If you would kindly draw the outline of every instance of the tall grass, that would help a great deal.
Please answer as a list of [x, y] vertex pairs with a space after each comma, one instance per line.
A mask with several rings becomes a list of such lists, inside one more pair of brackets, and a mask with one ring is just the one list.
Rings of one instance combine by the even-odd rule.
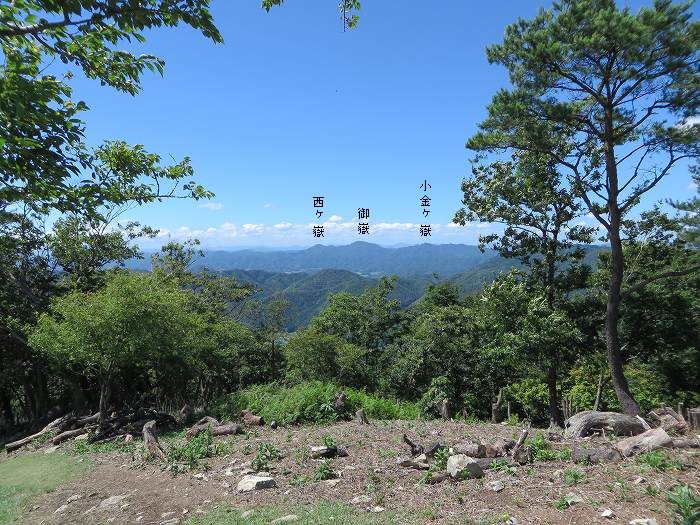
[[[286, 386], [278, 384], [258, 385], [224, 397], [215, 402], [211, 408], [211, 412], [218, 417], [224, 419], [236, 418], [243, 409], [248, 409], [261, 416], [268, 422], [274, 420], [281, 424], [320, 423], [332, 421], [354, 413], [358, 409], [363, 408], [370, 419], [418, 419], [420, 411], [416, 404], [397, 401], [376, 396], [360, 390], [338, 386], [331, 383], [309, 382], [293, 386]], [[345, 392], [347, 396], [345, 414], [338, 414], [332, 404], [334, 395], [341, 391]]]

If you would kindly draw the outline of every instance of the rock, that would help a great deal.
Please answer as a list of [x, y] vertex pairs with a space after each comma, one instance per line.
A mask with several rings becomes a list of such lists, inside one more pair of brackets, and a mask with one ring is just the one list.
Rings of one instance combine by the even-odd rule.
[[640, 420], [632, 416], [614, 412], [582, 411], [570, 417], [566, 422], [566, 429], [564, 433], [565, 437], [569, 439], [574, 438], [582, 438], [604, 429], [606, 431], [618, 436], [625, 435], [625, 436], [641, 434], [644, 430], [644, 426]]
[[275, 519], [270, 522], [270, 525], [274, 525], [284, 523], [289, 523], [293, 522], [298, 521], [299, 517], [297, 515], [293, 514], [289, 514]]
[[371, 512], [374, 513], [380, 513], [386, 510], [385, 509], [385, 508], [381, 506], [375, 506], [371, 508]]
[[276, 430], [278, 427], [278, 423], [274, 420], [270, 422], [270, 427], [272, 430]]
[[107, 509], [121, 505], [124, 500], [129, 497], [127, 495], [116, 495], [105, 499], [100, 502], [99, 509]]
[[484, 473], [478, 462], [472, 458], [463, 454], [458, 454], [449, 457], [447, 464], [447, 470], [451, 477], [455, 479], [476, 478], [480, 478], [484, 476]]
[[368, 425], [369, 424], [369, 420], [364, 409], [360, 409], [356, 411], [355, 418], [356, 422], [360, 424]]
[[250, 509], [245, 511], [241, 514], [241, 518], [245, 519], [249, 518], [253, 515], [255, 511], [252, 509]]
[[272, 477], [251, 475], [245, 475], [239, 482], [236, 489], [240, 492], [247, 492], [276, 487], [276, 482]]
[[579, 495], [572, 492], [570, 492], [565, 495], [565, 500], [569, 506], [579, 503], [583, 502], [583, 498]]
[[399, 456], [396, 460], [397, 465], [402, 467], [409, 468], [413, 468], [421, 470], [426, 470], [429, 468], [429, 464], [426, 462], [419, 461], [418, 458], [412, 458], [404, 456]]
[[311, 457], [314, 459], [328, 458], [332, 458], [336, 457], [338, 451], [337, 447], [318, 446], [314, 446], [310, 448]]
[[661, 427], [648, 430], [638, 435], [621, 440], [615, 444], [615, 448], [626, 458], [637, 453], [646, 452], [660, 448], [672, 446], [673, 441], [663, 428], [659, 428]]
[[620, 461], [622, 458], [621, 454], [615, 449], [607, 446], [595, 447], [592, 448], [575, 445], [572, 451], [572, 460], [575, 462], [585, 462], [595, 464]]
[[613, 511], [613, 510], [608, 508], [608, 509], [603, 510], [601, 513], [601, 517], [609, 519], [612, 519], [615, 515]]
[[339, 415], [343, 415], [346, 411], [346, 407], [347, 395], [345, 392], [340, 392], [335, 394], [332, 404], [335, 412]]
[[79, 500], [82, 499], [82, 495], [78, 494], [76, 494], [71, 496], [66, 500], [68, 504]]
[[44, 454], [50, 454], [56, 452], [59, 448], [60, 447], [56, 445], [48, 447], [44, 450]]
[[493, 463], [493, 458], [473, 458], [479, 465], [483, 470], [487, 470], [491, 468]]
[[67, 510], [70, 507], [66, 504], [64, 504], [57, 508], [54, 512], [54, 514], [58, 514], [63, 512]]
[[373, 499], [369, 496], [364, 494], [362, 495], [357, 496], [350, 501], [350, 504], [355, 505], [362, 505], [370, 503]]
[[124, 443], [132, 443], [134, 438], [132, 434], [128, 433], [124, 436]]
[[505, 454], [504, 450], [498, 447], [494, 446], [490, 444], [486, 444], [484, 447], [484, 457], [491, 458], [495, 458], [501, 456]]
[[504, 482], [496, 480], [498, 481], [493, 481], [488, 483], [489, 489], [495, 492], [499, 492], [503, 490], [505, 487]]
[[349, 455], [346, 449], [341, 447], [337, 447], [336, 452], [336, 457], [348, 457]]
[[634, 519], [629, 522], [629, 525], [658, 525], [658, 523], [656, 519], [652, 518], [643, 518], [639, 519]]
[[159, 525], [176, 525], [180, 524], [180, 519], [178, 518], [173, 518], [163, 521], [160, 522]]
[[89, 438], [89, 434], [87, 433], [77, 436], [74, 440], [75, 441], [81, 441], [86, 440]]
[[463, 454], [469, 456], [473, 458], [483, 458], [487, 457], [486, 452], [485, 445], [469, 442], [456, 443], [453, 447], [454, 454]]
[[434, 473], [427, 478], [427, 483], [432, 485], [433, 484], [438, 484], [444, 481], [450, 477], [449, 473], [444, 471], [440, 472], [438, 472]]

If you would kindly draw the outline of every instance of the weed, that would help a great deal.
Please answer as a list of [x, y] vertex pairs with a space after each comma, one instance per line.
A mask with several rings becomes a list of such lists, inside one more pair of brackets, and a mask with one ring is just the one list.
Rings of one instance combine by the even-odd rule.
[[700, 499], [688, 485], [683, 486], [678, 486], [675, 490], [668, 493], [668, 499], [674, 506], [674, 512], [676, 515], [674, 522], [675, 525], [695, 525], [700, 522]]
[[323, 445], [328, 448], [335, 448], [337, 447], [337, 443], [335, 439], [330, 435], [324, 435], [322, 439]]
[[182, 463], [191, 469], [198, 467], [201, 459], [208, 458], [225, 453], [224, 447], [214, 443], [210, 425], [205, 431], [200, 433], [188, 441], [175, 443], [170, 446], [167, 453], [167, 458], [170, 464]]
[[645, 488], [645, 492], [649, 495], [655, 497], [659, 496], [661, 492], [659, 488], [660, 487], [658, 487], [654, 485], [647, 485]]
[[300, 447], [295, 450], [295, 460], [298, 465], [303, 465], [307, 463], [310, 457], [310, 450], [306, 447]]
[[492, 470], [510, 475], [514, 475], [517, 470], [507, 459], [503, 458], [499, 458], [492, 461], [490, 466]]
[[553, 451], [550, 443], [546, 439], [542, 433], [538, 432], [536, 436], [527, 442], [529, 453], [529, 462], [542, 461], [549, 461], [557, 459], [557, 453]]
[[658, 472], [664, 472], [668, 470], [680, 470], [682, 465], [680, 461], [676, 458], [671, 457], [669, 453], [663, 450], [659, 449], [640, 454], [635, 461], [639, 464], [652, 469]]
[[297, 474], [292, 477], [290, 481], [290, 485], [295, 486], [295, 487], [302, 486], [312, 481], [312, 478], [308, 476], [303, 475], [299, 475]]
[[564, 480], [565, 484], [569, 485], [573, 485], [577, 484], [584, 479], [586, 475], [584, 471], [577, 469], [569, 468], [564, 471]]
[[251, 463], [251, 468], [256, 471], [268, 470], [270, 461], [275, 461], [281, 458], [281, 455], [278, 449], [271, 443], [262, 442], [258, 444], [256, 456]]
[[389, 458], [396, 457], [400, 454], [395, 450], [391, 449], [386, 449], [380, 448], [378, 451], [379, 456], [382, 458]]
[[314, 481], [322, 481], [335, 478], [336, 476], [329, 459], [325, 459], [321, 461], [314, 476]]

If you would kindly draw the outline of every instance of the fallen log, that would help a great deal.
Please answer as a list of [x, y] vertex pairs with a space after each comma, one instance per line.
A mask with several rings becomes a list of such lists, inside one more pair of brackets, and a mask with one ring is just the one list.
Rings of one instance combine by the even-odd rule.
[[235, 423], [230, 422], [228, 423], [224, 423], [212, 428], [212, 436], [219, 436], [239, 434], [244, 434], [243, 428], [239, 425]]
[[57, 445], [69, 439], [74, 438], [82, 434], [84, 434], [96, 428], [96, 424], [95, 426], [86, 426], [82, 428], [66, 431], [56, 435], [52, 440], [52, 445]]
[[530, 427], [529, 425], [527, 428], [523, 428], [518, 439], [513, 447], [511, 451], [511, 457], [515, 458], [517, 453], [522, 447], [529, 433]]
[[625, 458], [638, 453], [647, 452], [664, 447], [668, 448], [673, 446], [673, 441], [663, 428], [659, 427], [646, 431], [641, 434], [623, 439], [618, 442], [614, 446]]
[[165, 460], [166, 456], [155, 434], [156, 420], [149, 420], [143, 427], [142, 434], [147, 458], [152, 457]]
[[608, 412], [582, 411], [570, 417], [566, 422], [565, 438], [582, 438], [598, 431], [602, 431], [607, 430], [618, 436], [624, 436], [637, 435], [644, 432], [644, 427], [640, 421], [635, 417], [619, 413]]
[[68, 414], [54, 420], [37, 433], [31, 435], [11, 443], [6, 444], [5, 448], [8, 453], [16, 450], [49, 432], [55, 429], [60, 432], [64, 431], [65, 426], [74, 419], [73, 414]]
[[220, 422], [216, 419], [210, 416], [205, 416], [199, 420], [189, 429], [187, 431], [185, 435], [186, 439], [191, 439], [200, 433], [206, 430], [208, 426], [215, 427], [220, 425]]

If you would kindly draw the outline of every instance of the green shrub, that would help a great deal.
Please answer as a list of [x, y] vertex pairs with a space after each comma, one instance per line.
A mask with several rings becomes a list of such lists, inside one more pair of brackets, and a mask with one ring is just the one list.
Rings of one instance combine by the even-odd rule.
[[564, 471], [564, 480], [565, 484], [569, 485], [573, 485], [577, 484], [585, 478], [586, 474], [582, 470], [571, 468], [569, 468]]
[[542, 433], [538, 432], [534, 438], [526, 441], [529, 452], [529, 458], [530, 462], [541, 461], [551, 461], [557, 459], [558, 455], [552, 448], [550, 443], [546, 439]]
[[251, 410], [268, 421], [275, 420], [281, 424], [322, 423], [335, 420], [339, 416], [332, 407], [332, 399], [337, 392], [343, 391], [347, 394], [346, 413], [352, 413], [362, 407], [370, 419], [418, 419], [419, 411], [415, 404], [398, 402], [370, 394], [360, 390], [340, 387], [334, 384], [315, 381], [287, 387], [279, 384], [258, 385], [224, 397], [215, 402], [210, 411], [216, 416], [225, 419], [235, 418], [244, 409]]
[[436, 418], [440, 416], [440, 405], [445, 398], [450, 399], [456, 399], [448, 378], [444, 376], [440, 376], [432, 379], [429, 389], [426, 391], [418, 402], [420, 410], [421, 416], [428, 419]]

